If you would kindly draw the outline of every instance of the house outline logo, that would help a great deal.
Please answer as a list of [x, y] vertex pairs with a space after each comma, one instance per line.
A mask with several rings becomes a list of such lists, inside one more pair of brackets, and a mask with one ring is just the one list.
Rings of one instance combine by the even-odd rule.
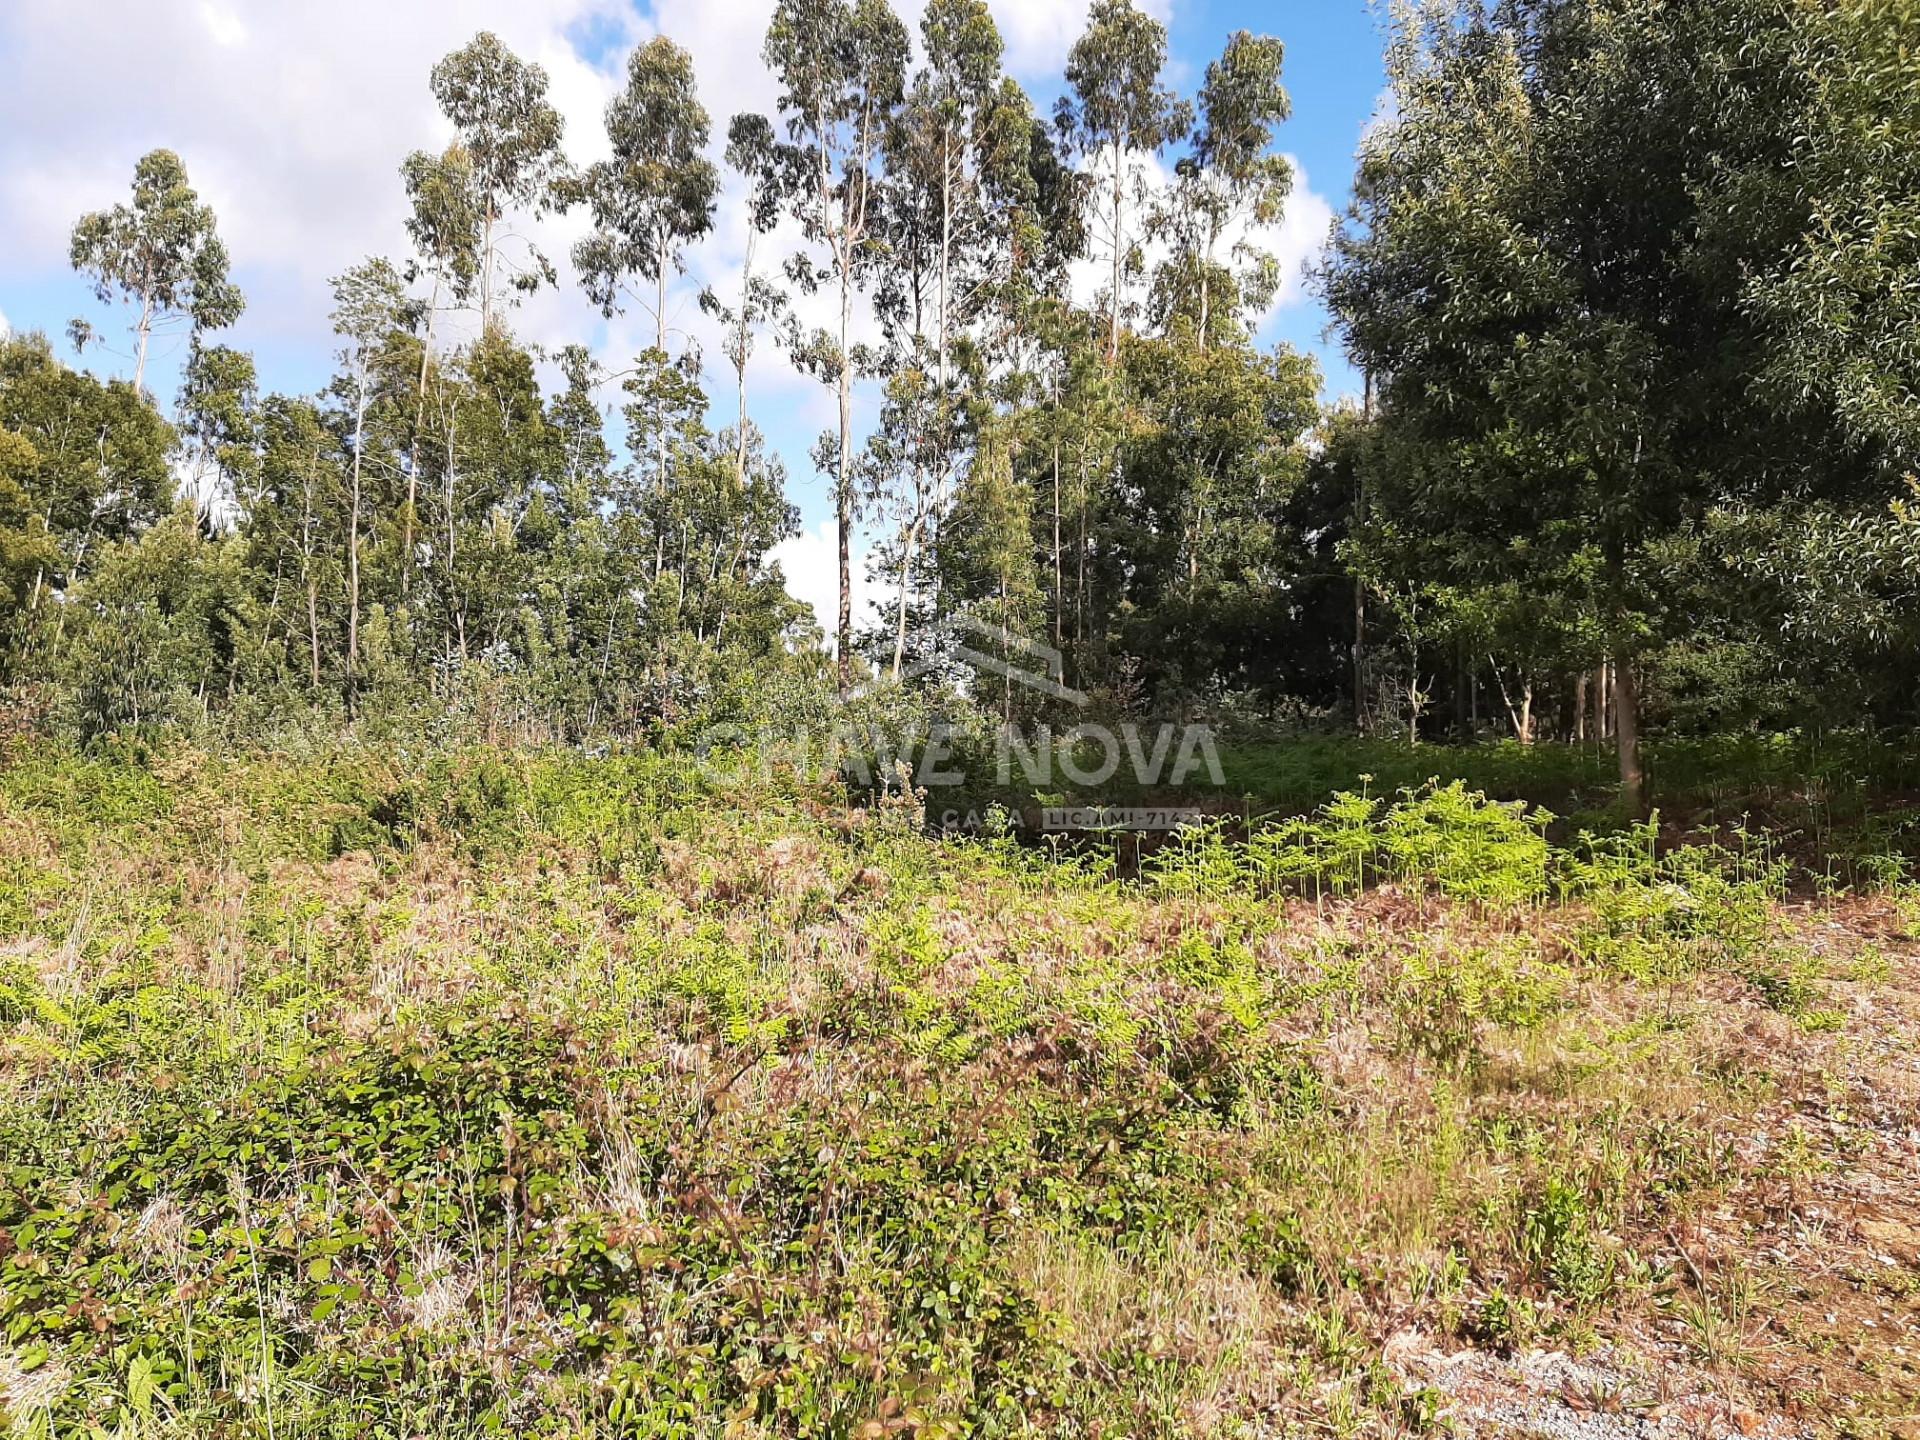
[[[1064, 655], [1060, 650], [964, 612], [942, 620], [931, 633], [954, 641], [954, 648], [941, 658], [961, 661], [980, 673], [1002, 676], [1027, 689], [1059, 699], [1077, 708], [1085, 708], [1092, 699], [1087, 693], [1066, 685]], [[921, 659], [904, 666], [901, 673], [900, 683], [929, 677], [937, 670], [934, 660]], [[874, 693], [884, 683], [894, 683], [877, 677], [853, 692], [862, 696]], [[980, 647], [983, 643], [995, 645], [1002, 654]], [[1015, 656], [1024, 658], [1028, 664], [1016, 663]]]

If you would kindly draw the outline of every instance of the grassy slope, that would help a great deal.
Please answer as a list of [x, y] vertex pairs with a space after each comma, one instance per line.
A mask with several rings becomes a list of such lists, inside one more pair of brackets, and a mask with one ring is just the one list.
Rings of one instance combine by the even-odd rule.
[[142, 767], [21, 749], [0, 776], [0, 1388], [28, 1433], [416, 1436], [479, 1433], [896, 1435], [1474, 1432], [1671, 1418], [1710, 1431], [1892, 1433], [1920, 1406], [1912, 1340], [1920, 1251], [1911, 1192], [1920, 1122], [1918, 898], [1900, 886], [1791, 904], [1766, 857], [1705, 851], [1654, 860], [1642, 835], [1583, 852], [1549, 845], [1526, 818], [1444, 791], [1386, 810], [1353, 803], [1244, 847], [1202, 839], [1161, 852], [1138, 883], [1006, 843], [930, 841], [902, 809], [847, 813], [810, 794], [716, 793], [671, 761], [484, 754], [226, 760], [175, 752]]

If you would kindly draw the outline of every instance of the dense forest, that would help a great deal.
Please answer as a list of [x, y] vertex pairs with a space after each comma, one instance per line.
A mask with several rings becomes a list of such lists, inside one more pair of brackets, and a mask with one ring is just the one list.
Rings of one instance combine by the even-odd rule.
[[[1641, 733], [1910, 725], [1920, 536], [1907, 506], [1920, 459], [1917, 84], [1905, 5], [1533, 0], [1399, 6], [1389, 36], [1393, 106], [1362, 142], [1356, 196], [1316, 277], [1367, 385], [1365, 401], [1322, 408], [1312, 360], [1250, 339], [1280, 277], [1257, 239], [1289, 199], [1281, 41], [1235, 33], [1189, 97], [1167, 88], [1165, 28], [1126, 0], [1096, 1], [1049, 115], [1001, 70], [1002, 45], [984, 0], [933, 0], [913, 36], [883, 0], [784, 0], [764, 38], [778, 112], [713, 118], [696, 99], [690, 57], [665, 36], [635, 49], [605, 119], [611, 158], [576, 167], [543, 73], [483, 32], [424, 76], [458, 140], [396, 158], [410, 213], [396, 257], [341, 257], [333, 289], [334, 378], [317, 394], [282, 394], [219, 335], [244, 309], [214, 215], [169, 150], [140, 160], [128, 198], [77, 219], [70, 258], [117, 318], [73, 321], [76, 348], [129, 322], [131, 375], [73, 370], [31, 333], [0, 350], [0, 672], [33, 722], [90, 737], [181, 722], [243, 734], [298, 714], [330, 724], [484, 711], [493, 730], [584, 742], [663, 734], [899, 679], [994, 721], [1049, 722], [1058, 702], [969, 678], [951, 637], [957, 616], [1061, 652], [1063, 678], [1122, 713], [1234, 715], [1393, 735], [1616, 738], [1629, 799], [1639, 790]], [[798, 522], [747, 383], [755, 356], [775, 355], [829, 389], [840, 417], [812, 453], [838, 516], [839, 607], [825, 637], [768, 558]], [[515, 300], [556, 277], [514, 221], [565, 207], [592, 219], [571, 266], [595, 307], [646, 318], [654, 343], [612, 371], [578, 345], [536, 354], [513, 336]], [[668, 288], [715, 226], [722, 164], [744, 177], [756, 245], [736, 293], [699, 296], [727, 339], [704, 356], [668, 323]], [[188, 336], [178, 395], [144, 388], [150, 339]], [[852, 610], [855, 530], [873, 537], [873, 613]]]

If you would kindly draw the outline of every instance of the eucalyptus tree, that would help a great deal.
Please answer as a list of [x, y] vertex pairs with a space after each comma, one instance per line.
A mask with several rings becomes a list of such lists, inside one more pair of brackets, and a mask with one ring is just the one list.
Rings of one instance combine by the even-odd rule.
[[894, 524], [893, 542], [882, 558], [882, 568], [892, 569], [895, 587], [891, 676], [897, 681], [903, 672], [910, 610], [920, 576], [915, 566], [943, 493], [941, 483], [949, 459], [943, 433], [942, 396], [937, 377], [931, 373], [924, 347], [914, 345], [895, 361], [886, 381], [878, 424], [868, 441], [860, 469], [872, 506]]
[[889, 257], [876, 289], [876, 311], [885, 335], [888, 377], [879, 428], [871, 439], [865, 470], [875, 501], [898, 524], [887, 558], [897, 580], [891, 672], [897, 679], [903, 667], [909, 610], [921, 551], [945, 504], [962, 446], [966, 399], [955, 352], [993, 291], [995, 217], [990, 211], [989, 171], [1008, 162], [994, 128], [1002, 102], [1001, 41], [984, 0], [931, 0], [919, 24], [925, 60], [888, 129], [884, 156], [888, 181], [883, 223]]
[[[620, 309], [623, 295], [633, 296], [652, 316], [655, 342], [637, 361], [638, 377], [657, 387], [674, 387], [674, 361], [668, 350], [668, 286], [670, 277], [684, 269], [683, 250], [712, 229], [718, 182], [717, 168], [705, 156], [710, 130], [708, 114], [697, 98], [691, 56], [665, 37], [657, 37], [629, 56], [626, 88], [608, 104], [605, 123], [612, 156], [589, 167], [576, 187], [589, 208], [595, 229], [575, 246], [573, 259], [587, 293], [608, 317]], [[671, 406], [658, 406], [663, 419], [650, 437], [639, 437], [653, 465], [652, 485], [659, 489], [668, 485], [669, 426], [664, 419]], [[632, 279], [650, 281], [650, 292], [635, 291]]]
[[747, 369], [761, 334], [779, 324], [788, 312], [787, 295], [772, 278], [755, 270], [760, 241], [778, 222], [781, 208], [780, 178], [772, 161], [775, 142], [772, 126], [764, 116], [750, 113], [735, 116], [729, 126], [726, 164], [749, 181], [745, 201], [746, 235], [737, 290], [727, 298], [709, 285], [699, 295], [700, 307], [722, 327], [722, 352], [735, 375], [736, 419], [733, 429], [736, 477], [745, 485], [752, 429], [748, 414]]
[[340, 521], [347, 507], [337, 438], [320, 409], [310, 400], [274, 394], [261, 401], [259, 424], [260, 459], [240, 497], [249, 570], [261, 590], [254, 667], [317, 696], [323, 685], [341, 634], [341, 558], [345, 550]]
[[[499, 264], [499, 227], [513, 207], [531, 207], [538, 213], [565, 201], [562, 185], [567, 169], [562, 149], [563, 120], [546, 96], [549, 80], [543, 67], [520, 60], [490, 32], [482, 31], [464, 47], [445, 56], [431, 71], [430, 86], [443, 112], [455, 127], [470, 168], [471, 192], [479, 213], [479, 286], [482, 331], [493, 327], [496, 269]], [[516, 272], [513, 287], [527, 292], [555, 279], [552, 266], [536, 247], [527, 245], [529, 267]]]
[[1199, 119], [1189, 154], [1178, 161], [1173, 189], [1152, 219], [1151, 229], [1172, 242], [1173, 253], [1156, 278], [1154, 304], [1164, 329], [1174, 314], [1186, 313], [1193, 322], [1197, 344], [1204, 350], [1215, 337], [1216, 308], [1235, 320], [1270, 303], [1278, 278], [1276, 261], [1242, 232], [1231, 244], [1232, 267], [1221, 262], [1220, 245], [1236, 232], [1279, 221], [1294, 179], [1289, 161], [1273, 150], [1277, 128], [1291, 116], [1291, 101], [1281, 81], [1284, 50], [1279, 40], [1242, 31], [1231, 36], [1220, 59], [1209, 63], [1198, 101]]
[[192, 189], [182, 160], [171, 150], [155, 149], [136, 164], [131, 201], [81, 216], [71, 235], [70, 258], [73, 268], [88, 275], [101, 303], [120, 299], [134, 308], [135, 365], [132, 385], [140, 390], [151, 337], [156, 330], [185, 324], [194, 335], [232, 325], [244, 308], [243, 295], [230, 279], [228, 253], [217, 233], [215, 212]]
[[1145, 214], [1151, 197], [1146, 162], [1186, 134], [1191, 124], [1191, 108], [1160, 83], [1167, 56], [1167, 28], [1127, 0], [1093, 0], [1087, 28], [1070, 52], [1066, 75], [1070, 93], [1059, 101], [1057, 122], [1098, 177], [1094, 212], [1107, 255], [1109, 269], [1107, 363], [1117, 363], [1122, 332], [1131, 309], [1128, 294], [1129, 281], [1141, 268], [1137, 215]]
[[808, 240], [827, 252], [824, 267], [805, 254], [792, 257], [786, 268], [790, 279], [808, 294], [830, 285], [838, 298], [834, 328], [818, 330], [795, 349], [803, 365], [835, 388], [839, 418], [833, 456], [838, 558], [837, 671], [842, 690], [851, 682], [851, 540], [857, 496], [853, 415], [855, 298], [885, 255], [880, 233], [883, 146], [903, 94], [909, 46], [907, 31], [885, 0], [779, 0], [763, 48], [763, 59], [780, 84], [779, 109], [784, 132], [764, 158]]
[[349, 706], [354, 703], [359, 668], [362, 601], [362, 549], [364, 481], [368, 448], [368, 415], [379, 391], [379, 373], [403, 326], [408, 307], [404, 281], [398, 270], [384, 258], [374, 258], [351, 269], [331, 281], [334, 295], [333, 332], [343, 342], [338, 356], [343, 371], [336, 387], [352, 418], [346, 440], [349, 477], [345, 580], [348, 612], [345, 678]]
[[[949, 388], [951, 349], [978, 306], [979, 250], [987, 234], [988, 174], [998, 158], [992, 142], [996, 107], [1004, 103], [1001, 70], [1003, 45], [985, 0], [929, 0], [919, 25], [925, 60], [888, 134], [888, 158], [892, 203], [899, 239], [895, 247], [908, 261], [902, 274], [916, 334], [930, 334], [937, 385], [943, 393]], [[932, 285], [930, 326], [923, 302], [923, 269]]]
[[[621, 308], [622, 294], [631, 295], [647, 308], [654, 322], [655, 348], [667, 352], [667, 286], [671, 276], [684, 270], [683, 251], [712, 229], [718, 184], [717, 169], [705, 155], [710, 133], [709, 116], [697, 98], [692, 61], [687, 52], [662, 35], [635, 50], [628, 59], [626, 88], [608, 104], [605, 121], [612, 156], [588, 167], [577, 186], [596, 228], [573, 249], [574, 263], [588, 296], [609, 317]], [[633, 277], [651, 282], [651, 296], [630, 288]]]
[[437, 155], [425, 151], [411, 153], [400, 167], [410, 204], [406, 227], [432, 286], [423, 310], [412, 431], [408, 447], [406, 495], [401, 518], [401, 595], [409, 596], [416, 567], [415, 530], [419, 510], [429, 382], [435, 361], [435, 330], [443, 292], [457, 305], [467, 302], [480, 272], [482, 217], [471, 157], [465, 146], [456, 143]]
[[50, 536], [58, 554], [58, 562], [37, 574], [28, 594], [31, 607], [84, 576], [105, 545], [131, 539], [166, 512], [173, 481], [170, 460], [177, 434], [147, 397], [125, 381], [105, 382], [59, 363], [41, 336], [27, 335], [0, 340], [0, 429], [14, 437], [8, 477], [25, 493], [32, 531]]
[[1033, 542], [1033, 496], [1030, 486], [1016, 473], [1009, 438], [1000, 425], [991, 425], [981, 434], [973, 461], [958, 483], [953, 518], [939, 551], [942, 604], [951, 613], [964, 614], [989, 630], [974, 643], [1000, 663], [989, 668], [1001, 677], [996, 687], [984, 672], [977, 677], [982, 700], [997, 687], [1003, 722], [1013, 720], [1015, 694], [1011, 676], [1023, 663], [1017, 648], [1020, 638], [1031, 634], [1040, 624], [1043, 604]]
[[443, 496], [447, 552], [439, 571], [443, 583], [438, 597], [450, 630], [448, 656], [457, 663], [503, 655], [525, 617], [524, 602], [535, 558], [525, 536], [530, 523], [538, 518], [559, 467], [556, 446], [536, 379], [534, 355], [497, 329], [463, 352], [447, 390], [448, 458]]
[[212, 528], [238, 492], [243, 473], [253, 462], [259, 391], [256, 365], [251, 354], [222, 345], [207, 345], [196, 339], [191, 345], [176, 408], [180, 438], [187, 455], [187, 485], [204, 525]]
[[560, 683], [567, 702], [579, 713], [584, 730], [592, 730], [606, 702], [607, 684], [617, 630], [631, 606], [628, 559], [615, 543], [612, 498], [613, 456], [605, 435], [603, 409], [594, 396], [606, 376], [583, 344], [569, 344], [555, 358], [565, 384], [547, 399], [547, 424], [558, 450], [551, 482], [557, 527], [549, 576], [543, 578], [545, 628], [572, 662]]

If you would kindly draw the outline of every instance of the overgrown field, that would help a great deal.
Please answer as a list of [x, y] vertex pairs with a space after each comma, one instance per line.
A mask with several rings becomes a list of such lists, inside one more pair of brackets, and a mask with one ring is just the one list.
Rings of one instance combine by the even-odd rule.
[[1591, 840], [1456, 785], [1336, 799], [1308, 819], [1188, 835], [1121, 880], [1102, 856], [927, 835], [911, 800], [858, 809], [795, 786], [725, 790], [675, 759], [480, 752], [227, 759], [182, 750], [94, 759], [25, 744], [0, 757], [0, 1382], [15, 1433], [54, 1436], [822, 1435], [855, 1437], [1470, 1434], [1914, 1434], [1919, 1407], [1920, 897], [1892, 856], [1798, 874], [1761, 837], [1726, 831], [1719, 846], [1669, 847], [1644, 828]]

